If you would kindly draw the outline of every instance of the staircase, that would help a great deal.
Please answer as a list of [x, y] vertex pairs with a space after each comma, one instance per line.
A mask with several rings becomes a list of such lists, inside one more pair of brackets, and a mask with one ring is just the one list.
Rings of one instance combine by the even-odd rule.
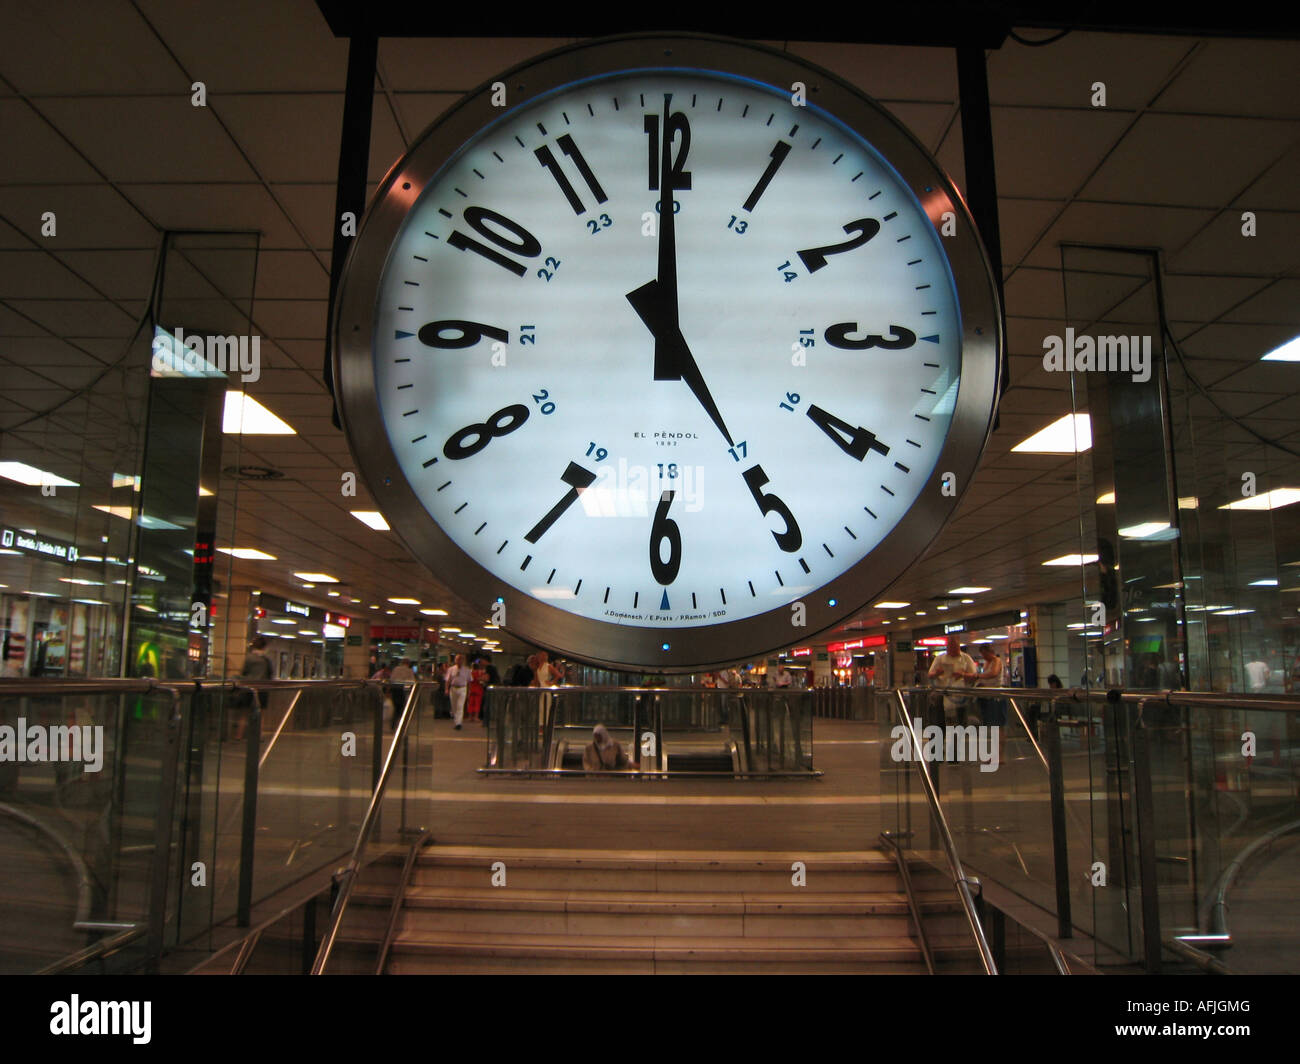
[[[926, 974], [896, 867], [890, 858], [875, 851], [824, 853], [609, 851], [447, 846], [424, 850], [412, 875], [387, 970], [389, 974]], [[401, 865], [397, 858], [372, 865], [354, 892], [341, 947], [380, 937], [384, 929]], [[921, 891], [921, 903], [932, 945], [941, 960], [968, 953], [959, 906], [951, 888]], [[806, 886], [793, 886], [795, 861], [805, 862]]]

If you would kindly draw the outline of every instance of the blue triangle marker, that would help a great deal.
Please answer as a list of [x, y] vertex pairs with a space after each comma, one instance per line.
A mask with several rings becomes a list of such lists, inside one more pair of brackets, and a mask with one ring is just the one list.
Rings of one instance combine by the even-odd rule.
[[666, 590], [663, 593], [663, 595], [660, 607], [661, 610], [666, 610], [670, 609], [669, 602]]
[[398, 339], [408, 338], [415, 334], [399, 330], [395, 330], [395, 338]]
[[939, 337], [937, 333], [933, 335], [921, 337], [923, 340], [937, 344], [939, 341]]

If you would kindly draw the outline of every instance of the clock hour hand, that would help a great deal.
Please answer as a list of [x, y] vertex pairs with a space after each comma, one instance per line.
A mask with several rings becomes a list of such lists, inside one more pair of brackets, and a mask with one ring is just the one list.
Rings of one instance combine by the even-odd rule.
[[627, 295], [629, 301], [653, 336], [656, 344], [655, 380], [684, 380], [729, 445], [734, 447], [734, 442], [708, 389], [678, 325], [675, 308], [667, 304], [662, 287], [658, 281], [651, 281]]

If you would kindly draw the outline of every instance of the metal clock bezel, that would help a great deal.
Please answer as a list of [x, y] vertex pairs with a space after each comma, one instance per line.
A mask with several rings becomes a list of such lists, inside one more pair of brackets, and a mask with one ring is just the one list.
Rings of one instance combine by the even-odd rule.
[[[972, 478], [991, 429], [997, 401], [1004, 340], [1001, 311], [989, 261], [968, 210], [949, 178], [906, 128], [860, 90], [825, 70], [764, 46], [703, 35], [638, 34], [580, 43], [528, 60], [473, 91], [433, 123], [385, 177], [367, 211], [344, 266], [335, 307], [333, 356], [338, 408], [358, 467], [376, 502], [410, 552], [463, 599], [481, 605], [485, 617], [499, 597], [506, 601], [506, 630], [528, 642], [595, 665], [684, 673], [745, 660], [809, 639], [846, 621], [920, 558], [943, 527]], [[892, 165], [936, 225], [947, 210], [956, 217], [956, 234], [942, 239], [955, 285], [962, 325], [961, 377], [952, 422], [930, 479], [906, 514], [869, 556], [805, 598], [807, 626], [799, 633], [792, 629], [790, 604], [747, 618], [694, 628], [644, 628], [581, 617], [522, 593], [468, 558], [432, 518], [404, 476], [390, 446], [375, 389], [372, 342], [379, 286], [391, 247], [424, 187], [481, 132], [557, 89], [603, 77], [657, 71], [738, 76], [783, 89], [798, 81], [808, 86], [807, 102], [861, 137]], [[510, 108], [492, 106], [493, 83], [506, 84]], [[958, 491], [951, 497], [940, 492], [940, 480], [945, 471], [956, 475]]]

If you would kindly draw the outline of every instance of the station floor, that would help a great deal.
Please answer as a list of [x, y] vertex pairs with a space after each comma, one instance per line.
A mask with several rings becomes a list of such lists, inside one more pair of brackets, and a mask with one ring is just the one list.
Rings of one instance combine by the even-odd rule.
[[483, 725], [468, 722], [457, 732], [449, 720], [436, 720], [433, 735], [432, 829], [438, 842], [457, 845], [492, 844], [638, 850], [707, 849], [835, 852], [874, 848], [882, 826], [878, 737], [875, 723], [818, 719], [814, 726], [814, 766], [826, 775], [810, 780], [656, 779], [602, 778], [546, 779], [480, 775], [476, 770], [485, 763], [486, 743]]

